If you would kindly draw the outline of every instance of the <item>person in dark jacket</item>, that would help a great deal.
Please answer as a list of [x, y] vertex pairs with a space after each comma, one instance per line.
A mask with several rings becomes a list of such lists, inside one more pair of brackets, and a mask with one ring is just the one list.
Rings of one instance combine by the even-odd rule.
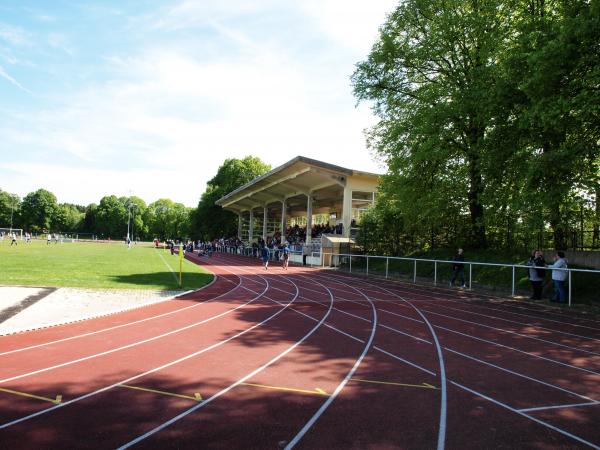
[[531, 299], [537, 300], [541, 300], [544, 277], [545, 277], [545, 270], [546, 262], [543, 256], [543, 253], [539, 250], [534, 250], [527, 264], [530, 267], [529, 272], [529, 279], [531, 283], [533, 291], [533, 296], [532, 294]]
[[463, 252], [463, 249], [459, 248], [456, 255], [454, 256], [453, 261], [454, 261], [453, 268], [454, 273], [450, 283], [451, 288], [455, 285], [455, 281], [459, 278], [461, 283], [461, 287], [465, 288], [464, 269], [464, 265], [463, 263], [465, 260]]

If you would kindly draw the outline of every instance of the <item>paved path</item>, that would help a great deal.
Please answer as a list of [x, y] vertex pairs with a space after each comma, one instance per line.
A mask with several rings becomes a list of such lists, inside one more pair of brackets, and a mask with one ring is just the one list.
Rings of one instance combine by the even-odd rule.
[[57, 325], [109, 314], [145, 305], [164, 301], [182, 292], [180, 291], [93, 289], [67, 288], [14, 287], [0, 286], [0, 335]]

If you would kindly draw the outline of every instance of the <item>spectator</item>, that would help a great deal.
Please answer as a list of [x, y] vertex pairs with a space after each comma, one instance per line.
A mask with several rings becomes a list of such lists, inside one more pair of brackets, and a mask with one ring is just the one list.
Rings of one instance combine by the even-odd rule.
[[465, 285], [464, 272], [464, 265], [463, 263], [465, 260], [462, 248], [459, 248], [456, 255], [454, 256], [453, 261], [454, 261], [453, 268], [454, 273], [452, 278], [450, 282], [450, 286], [453, 287], [457, 278], [460, 278], [461, 286], [462, 288], [466, 287]]
[[[566, 302], [565, 281], [568, 276], [568, 270], [552, 270], [552, 278], [554, 286], [554, 296], [552, 301], [562, 303]], [[548, 266], [548, 268], [553, 269], [567, 269], [567, 263], [565, 257], [565, 253], [562, 251], [557, 251], [557, 252], [554, 258], [554, 264]]]
[[545, 269], [546, 263], [543, 254], [540, 250], [533, 251], [527, 264], [530, 267], [529, 272], [529, 279], [531, 283], [533, 292], [532, 296], [529, 298], [536, 300], [540, 300], [542, 295], [543, 282], [545, 275]]

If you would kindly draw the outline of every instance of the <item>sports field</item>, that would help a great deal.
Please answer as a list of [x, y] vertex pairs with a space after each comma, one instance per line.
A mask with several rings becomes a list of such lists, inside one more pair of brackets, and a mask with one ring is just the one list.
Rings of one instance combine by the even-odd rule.
[[47, 245], [45, 241], [19, 242], [18, 246], [11, 246], [6, 240], [0, 244], [0, 285], [68, 287], [171, 290], [183, 289], [188, 290], [203, 286], [212, 280], [212, 275], [201, 267], [183, 260], [183, 286], [179, 288], [179, 258], [162, 249], [156, 249], [149, 244], [138, 244], [129, 249], [122, 243], [61, 243]]

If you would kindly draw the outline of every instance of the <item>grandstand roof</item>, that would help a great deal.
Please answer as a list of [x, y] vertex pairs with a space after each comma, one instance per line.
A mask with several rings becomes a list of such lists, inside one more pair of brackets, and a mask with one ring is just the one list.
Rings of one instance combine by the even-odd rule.
[[238, 212], [244, 211], [272, 203], [280, 203], [286, 198], [288, 202], [288, 207], [300, 209], [306, 209], [306, 195], [311, 194], [315, 199], [316, 214], [319, 207], [323, 208], [336, 209], [342, 198], [343, 189], [349, 178], [358, 178], [367, 180], [376, 185], [380, 175], [367, 172], [354, 170], [301, 156], [297, 157], [275, 168], [233, 191], [216, 201], [217, 205]]

